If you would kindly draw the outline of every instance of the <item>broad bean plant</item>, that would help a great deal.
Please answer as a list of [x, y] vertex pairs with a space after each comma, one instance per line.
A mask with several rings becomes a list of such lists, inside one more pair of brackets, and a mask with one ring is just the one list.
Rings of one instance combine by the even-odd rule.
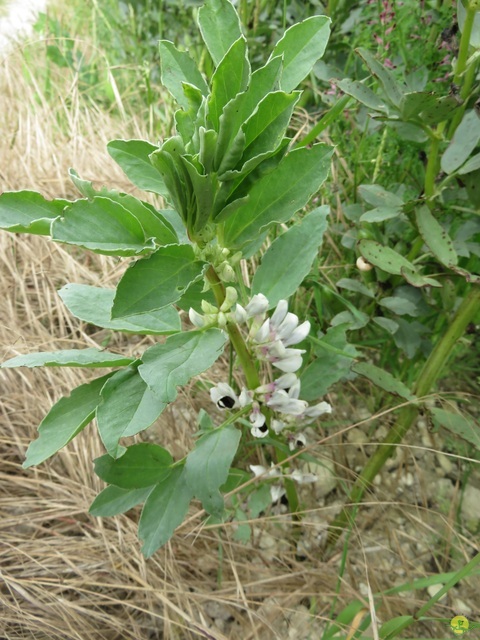
[[[318, 396], [311, 405], [303, 398], [299, 375], [311, 324], [289, 311], [288, 300], [309, 273], [327, 227], [328, 207], [321, 206], [295, 218], [327, 178], [332, 149], [324, 144], [296, 145], [288, 135], [290, 119], [302, 93], [296, 89], [323, 54], [329, 37], [330, 18], [316, 15], [287, 29], [264, 65], [252, 71], [247, 45], [236, 10], [228, 0], [208, 0], [198, 12], [198, 26], [215, 68], [209, 83], [188, 54], [167, 41], [159, 42], [162, 82], [178, 104], [174, 135], [157, 145], [143, 140], [114, 140], [108, 144], [109, 153], [137, 188], [160, 196], [167, 208], [160, 209], [134, 196], [105, 188], [98, 191], [72, 169], [69, 175], [83, 197], [76, 200], [48, 200], [34, 191], [6, 192], [0, 196], [0, 227], [11, 232], [50, 236], [53, 241], [81, 247], [100, 254], [128, 258], [129, 263], [115, 290], [71, 283], [58, 292], [69, 311], [80, 320], [118, 331], [160, 337], [139, 357], [129, 357], [100, 348], [71, 349], [17, 356], [3, 363], [3, 368], [44, 366], [110, 368], [110, 372], [81, 385], [55, 403], [38, 428], [39, 436], [28, 446], [24, 468], [40, 464], [70, 442], [94, 419], [107, 453], [95, 460], [95, 472], [107, 485], [89, 509], [96, 516], [113, 516], [143, 503], [138, 532], [147, 558], [167, 542], [184, 519], [193, 499], [199, 500], [207, 514], [218, 521], [228, 517], [223, 495], [240, 478], [261, 476], [274, 502], [286, 493], [292, 513], [298, 509], [295, 483], [312, 482], [316, 477], [300, 472], [294, 456], [307, 441], [302, 429], [333, 409]], [[177, 389], [211, 368], [224, 353], [231, 354], [231, 374], [210, 388], [211, 402], [226, 415], [221, 425], [201, 411], [194, 449], [178, 461], [160, 444], [130, 440], [149, 427], [177, 397]], [[236, 455], [242, 442], [250, 444], [251, 462], [258, 462], [254, 449], [265, 446], [268, 468], [255, 464], [236, 470]], [[241, 275], [240, 261], [258, 254], [259, 265], [248, 287]]]

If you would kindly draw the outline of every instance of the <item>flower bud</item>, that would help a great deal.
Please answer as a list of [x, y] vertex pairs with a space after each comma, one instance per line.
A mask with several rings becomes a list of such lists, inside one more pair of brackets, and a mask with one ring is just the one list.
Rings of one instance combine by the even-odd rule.
[[223, 262], [219, 269], [219, 276], [222, 281], [227, 282], [232, 282], [236, 280], [236, 275], [234, 270], [228, 262]]
[[202, 299], [201, 303], [201, 307], [204, 313], [207, 314], [216, 314], [218, 313], [218, 309], [207, 301]]
[[202, 328], [205, 324], [205, 320], [203, 316], [197, 312], [192, 308], [190, 308], [189, 311], [189, 317], [190, 321], [194, 326], [198, 328]]
[[229, 311], [233, 305], [237, 302], [238, 296], [237, 292], [235, 288], [230, 286], [226, 288], [226, 293], [224, 301], [220, 307], [220, 311], [225, 312]]
[[269, 302], [267, 298], [262, 294], [255, 294], [251, 299], [249, 303], [247, 304], [246, 309], [249, 318], [255, 316], [265, 313], [268, 310]]
[[360, 271], [367, 272], [373, 269], [373, 266], [368, 262], [361, 256], [359, 256], [356, 261], [356, 265], [357, 267]]

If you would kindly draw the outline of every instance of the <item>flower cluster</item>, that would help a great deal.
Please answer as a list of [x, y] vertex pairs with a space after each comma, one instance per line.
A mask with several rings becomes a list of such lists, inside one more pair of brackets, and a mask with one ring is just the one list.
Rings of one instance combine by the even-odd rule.
[[[302, 355], [304, 350], [292, 347], [306, 338], [310, 330], [310, 324], [307, 320], [301, 324], [295, 314], [288, 312], [288, 302], [281, 299], [271, 317], [266, 317], [270, 302], [262, 293], [253, 296], [245, 308], [237, 303], [234, 310], [225, 316], [228, 321], [240, 324], [247, 324], [248, 330], [247, 344], [259, 360], [268, 362], [282, 373], [279, 377], [254, 389], [248, 390], [244, 388], [238, 396], [227, 383], [221, 382], [210, 390], [211, 399], [222, 409], [242, 408], [251, 405], [249, 417], [252, 435], [258, 438], [265, 437], [268, 433], [265, 416], [261, 406], [266, 406], [275, 416], [271, 421], [271, 428], [277, 435], [286, 429], [306, 426], [325, 413], [331, 413], [332, 408], [326, 401], [310, 407], [307, 402], [300, 399], [300, 382], [295, 373], [302, 365]], [[287, 440], [292, 451], [306, 443], [303, 433], [287, 434]]]

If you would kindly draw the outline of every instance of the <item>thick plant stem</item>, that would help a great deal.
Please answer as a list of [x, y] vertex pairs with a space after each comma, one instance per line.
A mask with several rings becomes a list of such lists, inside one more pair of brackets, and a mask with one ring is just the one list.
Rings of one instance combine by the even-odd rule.
[[432, 209], [432, 200], [435, 193], [435, 181], [438, 171], [438, 159], [440, 143], [442, 138], [445, 127], [445, 122], [439, 124], [432, 137], [430, 146], [425, 174], [424, 187], [424, 193], [428, 206]]
[[[251, 357], [241, 333], [236, 325], [228, 324], [227, 329], [230, 340], [236, 353], [244, 372], [248, 388], [255, 389], [260, 386], [260, 379], [254, 363]], [[284, 483], [290, 510], [294, 521], [298, 521], [299, 517], [298, 513], [299, 505], [298, 497], [295, 485], [292, 479], [284, 477]], [[214, 269], [211, 265], [205, 274], [210, 283], [218, 306], [222, 304], [225, 298], [225, 288]], [[283, 463], [288, 457], [279, 447], [275, 447], [276, 454], [278, 463]]]
[[[393, 454], [396, 445], [400, 443], [413, 424], [420, 409], [419, 405], [409, 404], [402, 409], [395, 424], [390, 430], [382, 444], [378, 447], [353, 485], [347, 500], [347, 504], [339, 515], [332, 523], [329, 528], [326, 546], [327, 551], [335, 544], [350, 521], [350, 508], [362, 500], [364, 494], [389, 457]], [[439, 340], [422, 368], [413, 390], [416, 396], [420, 398], [430, 392], [433, 385], [438, 378], [450, 355], [455, 345], [480, 308], [480, 286], [474, 285], [459, 307], [452, 322], [444, 335]]]

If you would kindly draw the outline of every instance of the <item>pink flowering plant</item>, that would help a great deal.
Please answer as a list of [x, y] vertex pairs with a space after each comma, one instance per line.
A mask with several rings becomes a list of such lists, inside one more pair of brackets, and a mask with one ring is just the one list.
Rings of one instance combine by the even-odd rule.
[[[215, 68], [209, 83], [189, 55], [167, 41], [160, 41], [161, 80], [178, 104], [174, 135], [156, 145], [144, 140], [114, 140], [108, 144], [109, 153], [136, 187], [160, 196], [167, 206], [159, 208], [134, 196], [105, 188], [99, 191], [71, 169], [70, 176], [82, 196], [74, 201], [59, 199], [50, 201], [34, 191], [6, 192], [0, 196], [0, 227], [11, 232], [50, 236], [51, 240], [130, 260], [115, 290], [68, 283], [58, 293], [73, 315], [96, 326], [160, 338], [139, 357], [128, 357], [99, 347], [20, 355], [3, 363], [3, 368], [50, 366], [112, 369], [59, 399], [39, 425], [39, 434], [26, 451], [25, 469], [46, 461], [94, 420], [107, 453], [95, 460], [95, 473], [108, 484], [90, 507], [95, 516], [116, 515], [144, 502], [138, 530], [146, 557], [167, 542], [184, 519], [192, 499], [198, 499], [207, 513], [220, 520], [227, 517], [223, 496], [236, 473], [235, 462], [241, 440], [253, 444], [249, 478], [262, 477], [271, 500], [278, 501], [285, 492], [292, 514], [299, 510], [295, 484], [315, 481], [315, 476], [301, 473], [295, 462], [307, 441], [304, 429], [333, 408], [313, 391], [315, 375], [306, 376], [308, 394], [302, 394], [301, 372], [305, 366], [311, 324], [288, 309], [288, 300], [309, 273], [327, 227], [328, 206], [320, 206], [287, 225], [306, 206], [327, 177], [332, 149], [324, 144], [295, 144], [288, 134], [290, 119], [302, 92], [296, 89], [323, 54], [328, 40], [330, 19], [317, 15], [287, 29], [264, 66], [252, 71], [237, 12], [229, 0], [208, 0], [198, 13], [198, 25]], [[194, 449], [178, 461], [160, 444], [132, 441], [132, 437], [149, 428], [177, 396], [177, 389], [211, 368], [230, 344], [232, 374], [210, 388], [211, 402], [226, 415], [218, 425], [203, 411]], [[239, 264], [264, 248], [260, 265], [247, 286]], [[261, 467], [255, 452], [260, 446], [272, 468]], [[182, 327], [182, 309], [188, 312], [190, 322]]]

